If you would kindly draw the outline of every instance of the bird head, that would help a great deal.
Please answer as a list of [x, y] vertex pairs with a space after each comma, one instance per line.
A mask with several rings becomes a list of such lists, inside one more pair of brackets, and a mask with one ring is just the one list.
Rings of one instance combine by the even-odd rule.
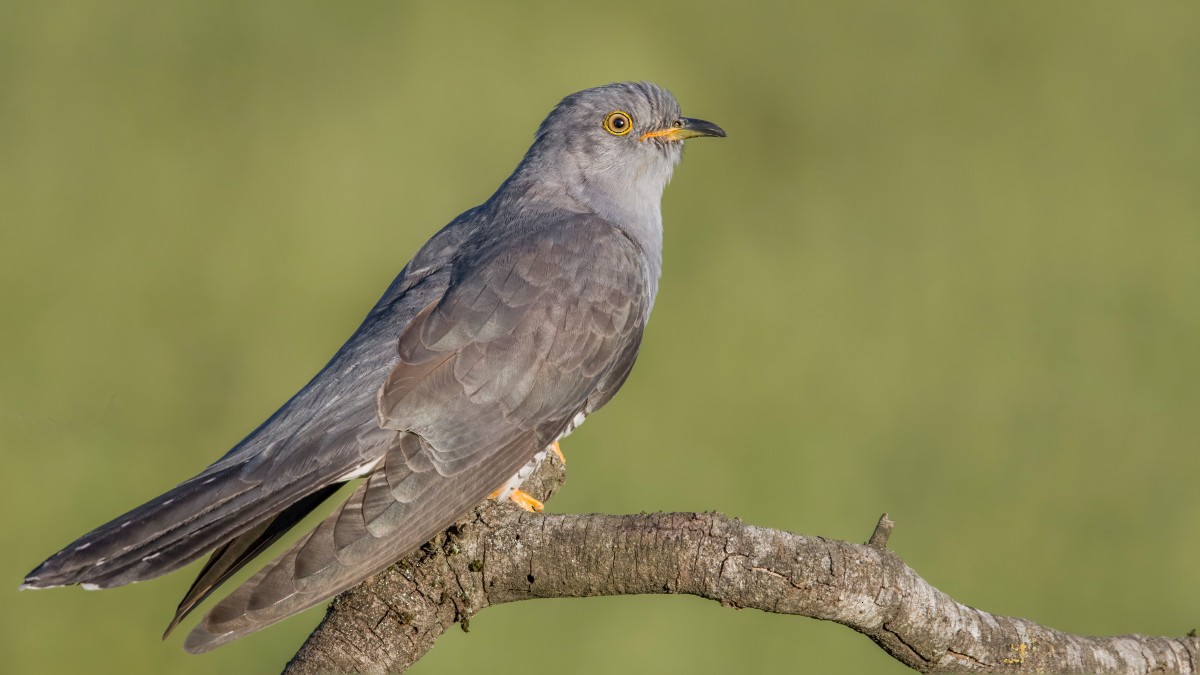
[[544, 144], [584, 155], [596, 164], [625, 163], [632, 158], [636, 161], [647, 156], [666, 159], [672, 164], [679, 159], [683, 140], [703, 136], [725, 137], [725, 132], [717, 125], [701, 120], [683, 117], [676, 99], [665, 89], [649, 82], [611, 84], [581, 91], [565, 97], [548, 116], [539, 129], [534, 147]]
[[612, 210], [658, 211], [658, 203], [680, 157], [685, 139], [705, 136], [724, 137], [725, 133], [719, 126], [706, 121], [682, 116], [679, 105], [671, 93], [659, 86], [648, 82], [615, 83], [577, 92], [566, 97], [554, 108], [541, 125], [519, 172], [562, 190], [602, 215], [615, 216]]

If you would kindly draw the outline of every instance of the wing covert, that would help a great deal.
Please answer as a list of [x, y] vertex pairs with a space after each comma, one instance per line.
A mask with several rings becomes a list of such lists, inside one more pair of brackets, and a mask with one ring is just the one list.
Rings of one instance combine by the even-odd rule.
[[205, 651], [314, 605], [374, 574], [449, 525], [525, 466], [532, 457], [569, 428], [577, 414], [593, 411], [608, 400], [625, 379], [636, 355], [649, 306], [648, 275], [640, 249], [617, 229], [596, 217], [575, 214], [544, 228], [463, 251], [455, 266], [448, 292], [419, 312], [397, 341], [399, 359], [377, 394], [379, 425], [397, 433], [383, 461], [342, 507], [302, 540], [217, 605], [186, 640], [188, 651]]

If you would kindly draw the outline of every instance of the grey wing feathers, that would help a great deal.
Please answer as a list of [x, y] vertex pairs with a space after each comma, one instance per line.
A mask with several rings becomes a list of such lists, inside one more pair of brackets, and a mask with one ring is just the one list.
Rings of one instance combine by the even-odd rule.
[[426, 306], [401, 335], [398, 344], [399, 361], [378, 393], [379, 424], [396, 435], [381, 464], [334, 515], [218, 604], [188, 637], [185, 649], [204, 652], [312, 606], [361, 581], [422, 544], [495, 490], [566, 429], [577, 412], [590, 412], [609, 399], [630, 370], [649, 308], [646, 274], [638, 247], [604, 220], [575, 215], [549, 228], [524, 232], [520, 237], [466, 252], [444, 297]]
[[[421, 545], [486, 496], [487, 492], [520, 469], [522, 462], [513, 460], [524, 453], [501, 451], [499, 461], [452, 478], [438, 476], [429, 462], [416, 462], [425, 466], [425, 472], [409, 470], [402, 447], [407, 443], [399, 441], [380, 466], [335, 513], [290, 549], [217, 604], [187, 637], [184, 648], [193, 653], [206, 652], [324, 601], [392, 563]], [[528, 436], [515, 443], [532, 446]], [[419, 439], [409, 433], [404, 435], [419, 443]]]
[[299, 500], [274, 517], [264, 521], [216, 549], [181, 601], [172, 620], [163, 634], [164, 640], [193, 609], [247, 563], [267, 548], [340, 488], [343, 483], [334, 483]]
[[[232, 450], [197, 475], [164, 494], [87, 533], [42, 563], [25, 578], [25, 587], [38, 588], [77, 584], [106, 588], [151, 578], [173, 571], [271, 519], [297, 501], [333, 483], [355, 469], [379, 462], [393, 435], [377, 426], [374, 391], [395, 362], [394, 337], [432, 297], [440, 297], [446, 285], [442, 274], [440, 288], [436, 281], [412, 284], [402, 298], [383, 296], [391, 311], [382, 317], [370, 318], [306, 387]], [[406, 282], [402, 274], [389, 294]]]

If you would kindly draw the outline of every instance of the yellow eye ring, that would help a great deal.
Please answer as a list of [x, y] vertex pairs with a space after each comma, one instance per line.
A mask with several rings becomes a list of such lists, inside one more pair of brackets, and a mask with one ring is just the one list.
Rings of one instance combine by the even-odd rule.
[[603, 122], [603, 128], [611, 134], [618, 136], [623, 136], [629, 133], [633, 127], [633, 121], [629, 114], [622, 111], [613, 111], [606, 116]]

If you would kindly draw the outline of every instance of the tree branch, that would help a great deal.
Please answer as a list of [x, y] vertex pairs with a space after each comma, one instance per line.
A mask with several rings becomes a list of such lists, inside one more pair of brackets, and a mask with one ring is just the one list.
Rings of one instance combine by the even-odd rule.
[[[467, 629], [471, 615], [491, 605], [535, 598], [681, 593], [712, 599], [726, 606], [835, 621], [866, 635], [896, 659], [921, 672], [1046, 672], [1197, 673], [1200, 641], [1193, 633], [1181, 638], [1139, 636], [1092, 637], [1067, 634], [1023, 619], [997, 616], [960, 604], [925, 581], [885, 546], [894, 523], [884, 514], [866, 546], [758, 527], [715, 513], [664, 513], [625, 516], [528, 514], [509, 504], [487, 503], [425, 547], [334, 600], [325, 617], [284, 670], [286, 675], [338, 672], [402, 672], [419, 660], [454, 622]], [[524, 487], [536, 496], [547, 500], [566, 478], [561, 463], [546, 461]]]

